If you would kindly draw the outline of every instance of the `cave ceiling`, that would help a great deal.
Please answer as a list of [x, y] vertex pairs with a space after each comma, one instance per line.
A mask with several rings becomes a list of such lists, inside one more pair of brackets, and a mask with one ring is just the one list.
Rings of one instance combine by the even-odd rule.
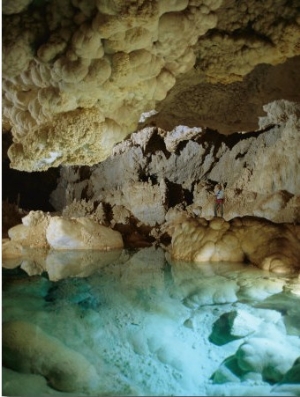
[[[28, 172], [45, 170], [62, 165], [93, 165], [106, 159], [111, 153], [113, 146], [138, 129], [150, 125], [169, 130], [178, 125], [196, 126], [216, 130], [224, 134], [258, 130], [258, 119], [264, 115], [263, 105], [275, 100], [283, 99], [299, 102], [300, 92], [300, 0], [151, 0], [33, 0], [2, 0], [2, 131], [12, 135], [12, 143], [8, 151], [11, 168]], [[155, 114], [141, 121], [141, 114], [156, 110]]]

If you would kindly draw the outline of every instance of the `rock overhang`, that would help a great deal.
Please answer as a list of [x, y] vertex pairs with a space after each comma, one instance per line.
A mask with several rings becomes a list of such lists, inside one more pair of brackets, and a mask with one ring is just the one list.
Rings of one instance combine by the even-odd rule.
[[[23, 171], [39, 171], [62, 165], [92, 165], [104, 160], [110, 155], [114, 145], [139, 128], [150, 124], [170, 130], [179, 124], [217, 129], [220, 133], [228, 134], [238, 131], [252, 131], [258, 128], [258, 118], [264, 114], [263, 106], [276, 99], [299, 101], [300, 27], [300, 10], [297, 4], [282, 0], [271, 2], [218, 0], [136, 1], [97, 1], [85, 2], [76, 0], [61, 2], [55, 0], [44, 2], [23, 0], [13, 3], [3, 0], [3, 60], [2, 64], [3, 116], [3, 129], [12, 133], [13, 143], [9, 150], [11, 167]], [[141, 114], [154, 109], [158, 112], [139, 124]]]

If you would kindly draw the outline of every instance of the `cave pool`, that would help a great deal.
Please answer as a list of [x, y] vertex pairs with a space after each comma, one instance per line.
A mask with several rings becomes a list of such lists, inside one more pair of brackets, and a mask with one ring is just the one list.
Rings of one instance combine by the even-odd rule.
[[2, 322], [3, 342], [2, 395], [9, 396], [267, 396], [300, 396], [300, 352], [300, 275], [278, 275], [261, 270], [249, 264], [215, 263], [198, 264], [175, 261], [161, 248], [149, 248], [105, 252], [83, 251], [50, 252], [45, 256], [36, 251], [29, 252], [17, 263], [4, 263], [2, 273]]

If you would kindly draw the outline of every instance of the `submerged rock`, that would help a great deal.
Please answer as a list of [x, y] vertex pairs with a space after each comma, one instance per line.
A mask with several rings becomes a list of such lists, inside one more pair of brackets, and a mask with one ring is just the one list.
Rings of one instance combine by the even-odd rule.
[[225, 313], [214, 323], [212, 332], [209, 338], [210, 342], [211, 342], [219, 346], [223, 345], [234, 340], [242, 338], [255, 332], [258, 328], [262, 320], [256, 317], [245, 311], [238, 310]]
[[3, 342], [3, 364], [8, 368], [25, 373], [38, 374], [42, 375], [47, 379], [49, 384], [55, 389], [68, 392], [80, 390], [80, 391], [91, 390], [96, 384], [98, 379], [98, 375], [92, 364], [81, 354], [69, 348], [60, 341], [44, 332], [39, 326], [25, 321], [10, 321], [4, 323], [2, 328]]

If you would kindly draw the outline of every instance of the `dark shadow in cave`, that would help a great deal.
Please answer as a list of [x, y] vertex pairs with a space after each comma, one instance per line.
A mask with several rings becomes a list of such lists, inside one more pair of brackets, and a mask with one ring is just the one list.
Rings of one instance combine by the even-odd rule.
[[2, 201], [7, 201], [12, 204], [17, 204], [19, 208], [21, 208], [27, 211], [34, 210], [39, 210], [53, 212], [55, 210], [49, 201], [50, 194], [57, 186], [57, 181], [60, 176], [60, 172], [59, 168], [50, 168], [49, 170], [41, 172], [31, 172], [31, 173], [20, 171], [10, 168], [10, 161], [7, 155], [7, 150], [11, 143], [11, 137], [4, 133], [2, 141]]
[[49, 202], [50, 193], [57, 187], [57, 180], [59, 177], [59, 170], [54, 168], [43, 172], [34, 172], [30, 173], [18, 171], [10, 168], [4, 161], [2, 164], [2, 200], [11, 203], [17, 204], [21, 208], [28, 211], [33, 210], [39, 210], [53, 212], [55, 210]]

